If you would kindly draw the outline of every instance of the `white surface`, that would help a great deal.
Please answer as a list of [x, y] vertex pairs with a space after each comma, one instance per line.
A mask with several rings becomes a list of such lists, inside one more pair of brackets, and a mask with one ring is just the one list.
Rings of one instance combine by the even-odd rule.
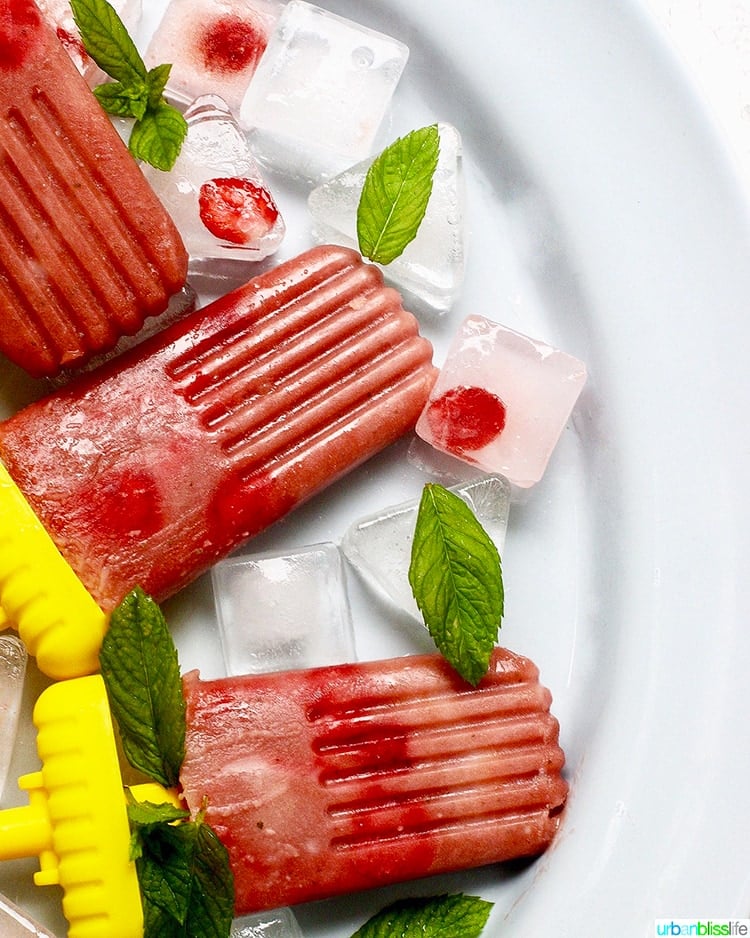
[[[507, 607], [502, 642], [535, 658], [554, 696], [572, 781], [571, 800], [557, 845], [540, 861], [520, 870], [489, 869], [297, 910], [305, 938], [345, 938], [392, 896], [463, 888], [497, 902], [485, 934], [505, 938], [548, 936], [636, 938], [653, 934], [656, 916], [745, 917], [750, 909], [750, 840], [745, 804], [750, 755], [746, 732], [750, 646], [748, 594], [739, 570], [750, 549], [744, 487], [750, 473], [747, 433], [748, 373], [744, 365], [750, 288], [750, 226], [738, 176], [688, 77], [639, 1], [476, 0], [460, 12], [447, 0], [331, 2], [329, 7], [406, 40], [412, 53], [395, 101], [392, 135], [440, 118], [460, 128], [465, 146], [472, 243], [463, 298], [446, 320], [428, 327], [440, 360], [452, 330], [467, 312], [479, 312], [556, 345], [588, 362], [590, 380], [542, 482], [513, 505], [505, 552]], [[424, 478], [405, 460], [406, 444], [375, 460], [258, 540], [258, 550], [338, 539], [354, 518], [417, 493]], [[206, 578], [166, 606], [181, 649], [183, 667], [222, 668]], [[360, 658], [425, 648], [423, 634], [388, 616], [361, 593], [354, 604]], [[12, 873], [0, 868], [0, 889], [33, 903], [57, 926], [56, 896], [31, 899], [30, 863]], [[280, 188], [289, 234], [280, 258], [308, 244], [307, 222], [298, 194]], [[16, 375], [0, 375], [0, 390], [8, 408], [24, 398]], [[23, 745], [15, 759], [20, 772], [36, 766]], [[162, 3], [147, 10], [152, 27]]]

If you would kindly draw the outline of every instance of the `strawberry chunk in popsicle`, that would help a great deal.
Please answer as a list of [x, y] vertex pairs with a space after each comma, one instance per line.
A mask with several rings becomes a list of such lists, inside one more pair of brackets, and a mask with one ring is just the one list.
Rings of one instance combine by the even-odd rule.
[[78, 365], [95, 354], [112, 348], [121, 336], [138, 333], [146, 317], [164, 312], [171, 296], [183, 286], [187, 270], [187, 255], [177, 230], [48, 23], [32, 0], [0, 0], [0, 351], [35, 376], [55, 375], [61, 368]]
[[136, 584], [160, 601], [182, 587], [248, 537], [259, 532], [338, 477], [413, 428], [436, 377], [430, 344], [420, 336], [415, 318], [404, 310], [398, 293], [384, 286], [381, 273], [350, 249], [326, 246], [306, 252], [186, 317], [118, 359], [29, 406], [0, 425], [0, 457], [62, 554], [101, 607], [107, 612]]
[[549, 845], [560, 823], [568, 786], [560, 773], [565, 759], [558, 743], [558, 723], [549, 711], [551, 695], [539, 682], [536, 666], [526, 659], [497, 648], [486, 678], [475, 688], [463, 683], [441, 656], [429, 655], [202, 682], [194, 671], [184, 677], [188, 731], [181, 780], [191, 810], [207, 807], [206, 818], [230, 852], [238, 913], [289, 905], [385, 884], [539, 854]]

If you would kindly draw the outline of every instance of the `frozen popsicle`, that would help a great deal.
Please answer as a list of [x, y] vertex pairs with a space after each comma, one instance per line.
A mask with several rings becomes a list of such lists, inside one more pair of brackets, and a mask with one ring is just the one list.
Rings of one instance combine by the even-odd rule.
[[114, 345], [121, 335], [137, 333], [146, 317], [161, 313], [186, 280], [187, 256], [178, 232], [48, 23], [32, 0], [0, 0], [0, 351], [35, 376], [52, 375]]
[[202, 682], [195, 671], [184, 677], [188, 731], [181, 780], [188, 803], [195, 811], [207, 803], [207, 820], [228, 849], [235, 879], [236, 911], [241, 914], [439, 873], [540, 854], [550, 843], [559, 824], [568, 786], [560, 773], [565, 759], [558, 743], [558, 723], [549, 711], [551, 697], [530, 660], [497, 648], [487, 677], [475, 688], [465, 685], [440, 655], [410, 656], [388, 660]]
[[103, 610], [108, 611], [137, 584], [159, 601], [179, 589], [242, 542], [414, 427], [435, 378], [431, 347], [393, 289], [384, 286], [380, 272], [348, 249], [323, 245], [290, 260], [192, 314], [120, 357], [24, 409], [0, 425], [0, 457], [63, 556]]

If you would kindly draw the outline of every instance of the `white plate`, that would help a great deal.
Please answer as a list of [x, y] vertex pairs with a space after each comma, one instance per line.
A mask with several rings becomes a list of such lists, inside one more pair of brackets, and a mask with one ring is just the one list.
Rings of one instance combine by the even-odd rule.
[[[750, 839], [745, 807], [750, 751], [745, 732], [750, 666], [750, 613], [739, 570], [750, 545], [742, 484], [750, 476], [747, 439], [748, 371], [743, 367], [750, 291], [750, 232], [746, 204], [716, 135], [699, 101], [637, 2], [602, 3], [598, 0], [479, 0], [459, 8], [445, 0], [330, 2], [325, 6], [402, 38], [412, 55], [395, 101], [391, 136], [440, 118], [462, 131], [467, 158], [472, 243], [465, 294], [446, 321], [426, 327], [440, 359], [451, 331], [466, 312], [478, 312], [558, 345], [588, 362], [590, 380], [542, 483], [514, 505], [504, 558], [507, 600], [502, 642], [534, 658], [554, 696], [573, 789], [560, 837], [545, 857], [519, 870], [486, 869], [296, 910], [307, 938], [344, 938], [393, 896], [463, 889], [496, 901], [487, 935], [520, 938], [540, 936], [652, 936], [656, 916], [750, 916]], [[405, 461], [406, 444], [378, 458], [258, 540], [253, 549], [339, 539], [349, 521], [383, 504], [416, 494], [423, 480]], [[207, 576], [164, 608], [176, 634], [184, 670], [199, 665], [205, 677], [222, 670]], [[357, 640], [361, 659], [423, 648], [423, 639], [379, 615], [353, 579]], [[0, 867], [0, 889], [33, 907], [63, 935], [56, 891], [42, 897], [29, 884], [34, 861]], [[291, 232], [279, 259], [308, 245], [308, 224], [298, 192], [279, 193]], [[6, 412], [28, 393], [16, 372], [0, 373], [0, 392]], [[18, 772], [36, 769], [27, 727], [12, 768]], [[142, 36], [148, 36], [165, 4], [149, 0]], [[42, 682], [31, 669], [25, 719]]]

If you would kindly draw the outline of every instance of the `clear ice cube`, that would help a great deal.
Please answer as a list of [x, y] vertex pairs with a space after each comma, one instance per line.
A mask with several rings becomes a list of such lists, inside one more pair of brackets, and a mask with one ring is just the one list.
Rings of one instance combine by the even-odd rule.
[[0, 894], [0, 935], [4, 938], [54, 938], [51, 932], [44, 927], [34, 922], [17, 906], [9, 899]]
[[[402, 610], [421, 621], [421, 615], [414, 599], [408, 579], [412, 543], [420, 499], [412, 499], [397, 506], [391, 507], [354, 522], [346, 532], [341, 543], [341, 551], [367, 584]], [[502, 556], [506, 534], [510, 503], [510, 486], [505, 478], [498, 476], [488, 476], [450, 487], [451, 491], [461, 496], [471, 508]]]
[[186, 105], [203, 94], [214, 93], [222, 97], [234, 113], [238, 113], [243, 96], [265, 50], [268, 38], [283, 7], [279, 0], [171, 0], [147, 48], [144, 59], [148, 69], [164, 63], [173, 63], [166, 91], [169, 97], [178, 104]]
[[[83, 45], [79, 31], [74, 19], [69, 0], [36, 0], [37, 5], [45, 18], [55, 30], [58, 37], [78, 69], [92, 88], [108, 78], [87, 53]], [[136, 32], [142, 15], [142, 7], [141, 0], [111, 0], [111, 4], [123, 22], [131, 36]]]
[[188, 250], [193, 268], [200, 266], [203, 261], [218, 258], [236, 261], [259, 261], [276, 251], [284, 238], [285, 224], [252, 154], [246, 137], [223, 99], [216, 95], [200, 96], [185, 112], [189, 132], [175, 164], [170, 172], [164, 172], [147, 165], [142, 170], [176, 224]]
[[486, 472], [501, 474], [523, 489], [540, 480], [585, 382], [586, 370], [584, 363], [564, 352], [477, 315], [471, 315], [464, 320], [452, 342], [429, 399], [417, 423], [416, 433], [435, 448], [477, 466]]
[[234, 556], [218, 563], [211, 572], [221, 641], [228, 674], [242, 674], [311, 667], [356, 660], [354, 637], [343, 563], [338, 547], [330, 542], [302, 548], [292, 553], [281, 552]]
[[0, 635], [0, 740], [4, 741], [0, 749], [0, 797], [4, 789], [11, 761], [20, 712], [27, 661], [27, 652], [21, 639], [13, 633], [5, 632]]
[[[466, 247], [465, 204], [465, 190], [462, 166], [462, 142], [456, 127], [442, 122], [438, 124], [440, 146], [438, 165], [433, 180], [433, 189], [424, 218], [415, 238], [395, 260], [381, 268], [387, 280], [397, 287], [408, 292], [435, 311], [443, 313], [450, 309], [460, 292], [464, 277]], [[313, 221], [313, 237], [320, 243], [336, 243], [358, 249], [357, 228], [357, 210], [366, 175], [374, 158], [368, 158], [312, 190], [308, 198], [308, 205]]]
[[376, 135], [384, 119], [408, 57], [408, 47], [397, 40], [301, 0], [290, 0], [282, 13], [242, 103], [239, 122], [249, 130], [251, 143], [260, 160], [287, 174], [314, 181], [330, 176], [371, 155]]
[[254, 914], [237, 919], [233, 922], [231, 934], [231, 938], [303, 938], [302, 932], [295, 917], [289, 908], [281, 908], [273, 911]]

